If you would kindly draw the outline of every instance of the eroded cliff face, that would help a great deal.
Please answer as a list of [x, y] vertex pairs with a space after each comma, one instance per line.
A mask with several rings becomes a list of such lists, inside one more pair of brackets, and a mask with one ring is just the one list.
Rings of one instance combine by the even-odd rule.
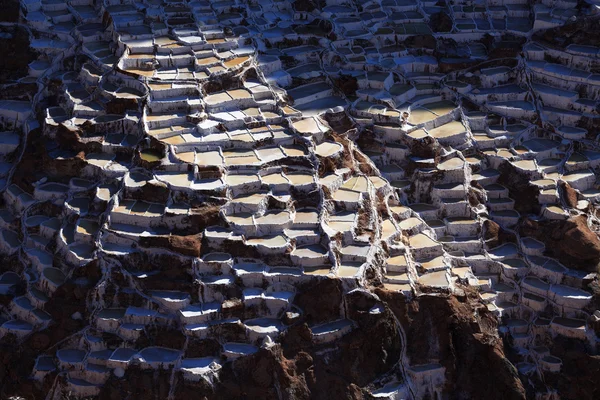
[[[442, 398], [470, 399], [479, 398], [504, 399], [525, 399], [525, 390], [514, 366], [507, 360], [502, 339], [498, 335], [498, 320], [480, 301], [475, 293], [468, 289], [461, 296], [432, 293], [410, 300], [396, 293], [378, 290], [376, 292], [397, 317], [405, 330], [407, 355], [412, 364], [429, 364], [434, 359], [445, 371], [446, 382], [441, 393]], [[433, 393], [428, 393], [429, 398], [435, 398]]]
[[588, 219], [586, 215], [579, 216], [559, 221], [537, 221], [527, 220], [523, 221], [521, 228], [523, 235], [533, 237], [545, 244], [551, 254], [564, 264], [572, 268], [592, 272], [596, 272], [600, 261], [600, 240], [595, 232], [592, 231], [588, 225]]

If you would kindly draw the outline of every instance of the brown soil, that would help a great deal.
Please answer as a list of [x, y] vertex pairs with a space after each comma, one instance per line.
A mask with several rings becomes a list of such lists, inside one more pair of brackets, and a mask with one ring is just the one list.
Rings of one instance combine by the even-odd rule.
[[303, 310], [306, 321], [310, 323], [315, 323], [337, 319], [340, 313], [340, 306], [343, 293], [341, 283], [338, 279], [326, 278], [315, 278], [301, 287], [298, 295], [294, 298], [294, 302], [299, 308]]
[[577, 192], [567, 183], [562, 180], [559, 186], [561, 190], [560, 194], [566, 205], [572, 208], [576, 208], [578, 201], [578, 197]]
[[[0, 59], [0, 85], [17, 79], [26, 76], [28, 72], [28, 64], [35, 59], [35, 54], [29, 47], [29, 34], [25, 29], [18, 27], [13, 28], [2, 28], [0, 32], [7, 33], [12, 36], [9, 38], [0, 38], [0, 52], [3, 56]], [[0, 4], [2, 12], [0, 12], [0, 22], [12, 22], [17, 20], [19, 7], [19, 2], [0, 0]], [[15, 7], [14, 3], [16, 3], [16, 12]]]
[[544, 373], [544, 378], [545, 384], [557, 390], [558, 394], [561, 399], [572, 400], [591, 400], [600, 398], [600, 386], [598, 383], [598, 376], [600, 376], [600, 356], [596, 355], [590, 355], [582, 342], [560, 336], [553, 340], [552, 355], [560, 358], [563, 364], [560, 373]]
[[531, 186], [529, 177], [519, 172], [512, 164], [505, 160], [498, 169], [500, 176], [498, 179], [498, 183], [509, 189], [509, 197], [515, 200], [515, 210], [519, 212], [521, 215], [531, 213], [538, 214], [540, 210], [540, 205], [537, 199], [540, 190], [532, 184]]
[[20, 1], [16, 0], [0, 0], [0, 8], [2, 11], [0, 14], [0, 22], [17, 22], [19, 18]]
[[523, 236], [530, 236], [544, 243], [548, 254], [556, 258], [565, 265], [571, 268], [588, 271], [595, 271], [597, 266], [600, 262], [600, 240], [596, 234], [588, 228], [586, 216], [582, 215], [563, 220], [553, 220], [537, 221], [529, 219], [524, 220], [520, 228], [520, 234]]
[[485, 220], [483, 223], [484, 238], [489, 248], [494, 248], [508, 242], [512, 243], [516, 243], [516, 239], [515, 235], [511, 233], [506, 231], [495, 222], [491, 220]]
[[442, 366], [446, 368], [447, 386], [445, 390], [450, 399], [525, 399], [525, 391], [514, 367], [505, 358], [503, 344], [497, 334], [497, 320], [480, 301], [475, 293], [464, 287], [467, 295], [462, 297], [438, 295], [425, 295], [409, 301], [401, 294], [378, 289], [376, 293], [392, 310], [403, 326], [407, 337], [407, 354], [412, 364], [429, 363], [431, 359], [439, 359]]

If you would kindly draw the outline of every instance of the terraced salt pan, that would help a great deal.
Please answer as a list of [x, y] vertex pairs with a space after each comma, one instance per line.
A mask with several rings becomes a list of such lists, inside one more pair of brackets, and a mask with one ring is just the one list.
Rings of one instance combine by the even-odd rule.
[[411, 230], [423, 225], [425, 223], [420, 219], [415, 217], [411, 217], [407, 219], [402, 221], [401, 221], [399, 225], [400, 229], [405, 230]]
[[329, 227], [339, 232], [348, 231], [354, 226], [354, 222], [356, 218], [356, 213], [347, 211], [349, 212], [343, 212], [335, 214], [330, 216], [329, 220], [327, 223]]
[[311, 266], [317, 266], [327, 262], [328, 258], [328, 250], [323, 247], [319, 245], [309, 245], [311, 246], [298, 247], [291, 253], [292, 257], [297, 259], [300, 265]]
[[292, 185], [299, 186], [310, 184], [313, 184], [315, 179], [313, 175], [312, 174], [298, 173], [289, 173], [288, 172], [287, 177], [292, 184]]
[[258, 351], [258, 348], [252, 345], [244, 343], [234, 343], [230, 342], [223, 345], [223, 351], [226, 357], [233, 359], [238, 357], [255, 353]]
[[315, 149], [316, 154], [322, 157], [328, 157], [337, 154], [343, 150], [343, 146], [341, 144], [333, 142], [324, 142], [318, 145], [317, 144], [316, 151]]
[[530, 171], [536, 171], [537, 167], [535, 161], [531, 160], [521, 160], [517, 161], [515, 161], [511, 162], [517, 167], [523, 170]]
[[314, 340], [318, 342], [326, 342], [332, 339], [342, 336], [350, 331], [351, 331], [353, 325], [351, 321], [343, 319], [334, 321], [315, 326], [311, 328]]
[[441, 170], [446, 170], [444, 171], [459, 169], [463, 168], [465, 162], [458, 157], [454, 157], [446, 160], [438, 164], [437, 168]]
[[408, 121], [414, 125], [420, 125], [435, 119], [438, 117], [435, 113], [427, 109], [420, 107], [414, 108], [416, 109], [411, 109], [410, 114]]
[[443, 256], [439, 256], [430, 259], [424, 260], [419, 261], [421, 268], [423, 268], [426, 272], [430, 272], [442, 270], [446, 270], [447, 266]]
[[248, 239], [246, 241], [247, 244], [252, 245], [259, 245], [271, 248], [280, 248], [285, 246], [288, 242], [286, 237], [282, 235], [276, 235], [269, 237], [264, 237]]
[[347, 202], [358, 203], [361, 197], [361, 196], [360, 192], [357, 192], [350, 190], [342, 188], [335, 192], [333, 196], [333, 199], [338, 201]]
[[419, 233], [409, 239], [411, 247], [420, 248], [431, 247], [436, 246], [439, 244], [425, 234], [421, 233]]
[[314, 117], [312, 118], [308, 118], [297, 121], [292, 124], [293, 129], [297, 131], [300, 135], [319, 135], [325, 133], [328, 129]]
[[349, 277], [353, 277], [357, 276], [358, 273], [362, 264], [363, 263], [357, 262], [342, 262], [338, 268], [336, 274], [340, 277], [344, 278]]
[[531, 139], [527, 141], [523, 142], [523, 147], [524, 146], [529, 150], [533, 152], [541, 152], [549, 150], [556, 148], [560, 144], [554, 140], [535, 138], [537, 139]]
[[466, 132], [465, 128], [461, 122], [457, 121], [452, 121], [452, 122], [442, 125], [439, 127], [429, 130], [429, 134], [433, 137], [439, 139], [443, 139], [451, 137], [458, 135], [465, 134]]
[[513, 256], [516, 256], [518, 253], [518, 249], [516, 245], [512, 243], [507, 243], [492, 249], [488, 250], [488, 253], [493, 257], [502, 258], [500, 259], [505, 258]]
[[442, 288], [447, 288], [450, 282], [449, 282], [446, 271], [436, 271], [438, 272], [433, 272], [419, 276], [418, 283], [422, 285], [427, 286]]
[[283, 325], [278, 319], [268, 318], [258, 318], [244, 321], [244, 324], [249, 332], [251, 332], [251, 336], [258, 338], [263, 338], [268, 335], [272, 338], [276, 338], [284, 329]]
[[154, 364], [171, 364], [175, 363], [180, 356], [180, 352], [172, 349], [160, 347], [149, 347], [140, 351], [139, 355], [141, 363]]
[[[358, 179], [354, 170], [333, 171], [318, 180], [332, 190], [333, 202], [327, 200], [323, 209], [309, 209], [296, 203], [295, 190], [308, 193], [317, 189], [314, 171], [297, 172], [313, 150], [320, 157], [319, 162], [341, 161], [336, 157], [344, 149], [339, 143], [322, 141], [328, 128], [321, 118], [305, 118], [337, 103], [347, 108], [349, 102], [333, 95], [329, 83], [313, 83], [289, 91], [301, 112], [285, 105], [285, 92], [273, 84], [292, 84], [290, 75], [304, 79], [323, 75], [324, 70], [334, 81], [339, 71], [331, 67], [320, 45], [284, 48], [274, 43], [257, 65], [273, 87], [262, 82], [262, 78], [247, 78], [242, 88], [204, 95], [206, 121], [189, 123], [205, 116], [190, 114], [186, 104], [169, 115], [147, 114], [144, 129], [170, 146], [164, 161], [160, 155], [142, 151], [142, 159], [163, 164], [143, 180], [125, 176], [125, 193], [141, 189], [154, 177], [168, 184], [171, 193], [167, 204], [152, 210], [143, 201], [125, 208], [126, 198], [113, 198], [121, 184], [97, 190], [95, 204], [115, 199], [118, 210], [155, 218], [163, 214], [191, 215], [190, 205], [206, 198], [193, 198], [201, 191], [221, 206], [228, 228], [205, 228], [202, 248], [209, 253], [191, 267], [200, 286], [202, 298], [195, 304], [179, 308], [168, 315], [175, 315], [184, 323], [193, 321], [198, 326], [185, 325], [185, 332], [202, 338], [202, 335], [215, 335], [223, 326], [247, 329], [243, 344], [225, 343], [221, 359], [182, 359], [181, 367], [187, 380], [191, 373], [208, 374], [220, 368], [220, 362], [253, 353], [265, 334], [276, 336], [281, 330], [280, 321], [259, 315], [260, 319], [219, 321], [220, 305], [240, 283], [257, 290], [248, 300], [266, 302], [277, 297], [262, 290], [265, 284], [289, 285], [304, 278], [300, 267], [275, 267], [266, 264], [271, 257], [264, 257], [262, 261], [239, 260], [222, 252], [225, 239], [256, 247], [260, 253], [286, 246], [292, 265], [304, 265], [303, 274], [346, 276], [345, 285], [355, 280], [369, 248], [376, 252], [381, 240], [386, 241], [392, 256], [386, 260], [384, 284], [389, 289], [412, 293], [411, 284], [445, 288], [450, 286], [448, 264], [465, 261], [470, 267], [454, 267], [452, 272], [466, 280], [477, 272], [477, 286], [490, 291], [482, 296], [495, 313], [511, 314], [518, 305], [507, 300], [517, 300], [504, 293], [500, 281], [509, 275], [519, 283], [526, 272], [534, 275], [548, 272], [527, 264], [535, 264], [529, 257], [526, 264], [520, 257], [539, 255], [540, 249], [525, 239], [520, 248], [507, 246], [488, 250], [486, 256], [465, 254], [465, 249], [446, 253], [437, 238], [448, 248], [469, 242], [479, 226], [473, 218], [510, 222], [519, 218], [507, 189], [489, 187], [500, 177], [494, 169], [499, 158], [511, 159], [519, 169], [534, 172], [535, 162], [547, 173], [557, 173], [542, 190], [553, 191], [561, 172], [576, 172], [588, 167], [578, 154], [566, 163], [565, 171], [558, 167], [564, 145], [547, 146], [528, 135], [539, 132], [526, 132], [530, 123], [511, 123], [488, 113], [466, 111], [466, 119], [474, 131], [474, 144], [468, 150], [486, 149], [465, 159], [448, 146], [448, 139], [462, 134], [466, 140], [466, 126], [459, 121], [438, 125], [456, 118], [454, 102], [440, 99], [451, 98], [453, 88], [468, 97], [475, 83], [461, 83], [463, 72], [442, 81], [435, 57], [403, 56], [403, 46], [391, 45], [366, 47], [334, 44], [332, 48], [345, 62], [344, 73], [351, 69], [360, 86], [357, 95], [366, 96], [349, 107], [360, 127], [386, 121], [385, 124], [402, 125], [401, 114], [394, 106], [410, 111], [408, 124], [385, 134], [395, 136], [393, 143], [361, 149], [379, 167], [391, 153], [402, 168], [382, 169], [386, 179], [392, 180], [393, 198], [376, 221], [372, 245], [357, 246], [355, 240], [366, 243], [366, 235], [355, 237], [354, 226], [364, 223], [362, 209], [373, 204], [359, 202], [369, 199], [378, 207], [380, 199], [373, 196], [387, 196], [390, 189], [376, 171]], [[125, 64], [137, 66], [144, 61], [158, 60], [155, 71], [139, 71], [140, 74], [156, 78], [149, 82], [151, 106], [182, 101], [171, 95], [178, 85], [190, 85], [198, 94], [209, 86], [191, 80], [235, 69], [253, 57], [255, 49], [237, 48], [237, 37], [224, 36], [220, 23], [230, 24], [233, 32], [276, 40], [285, 33], [312, 33], [306, 26], [296, 26], [290, 13], [274, 10], [262, 13], [274, 4], [250, 5], [250, 26], [238, 26], [246, 11], [230, 12], [228, 4], [215, 3], [207, 7], [189, 3], [195, 19], [205, 25], [200, 36], [194, 29], [182, 29], [172, 15], [184, 9], [172, 5], [144, 10], [128, 5], [107, 8], [121, 35]], [[393, 28], [379, 28], [381, 34], [431, 32], [419, 12], [406, 10], [420, 8], [405, 1], [383, 3], [383, 12], [377, 4], [364, 4], [365, 13], [358, 16], [356, 8], [331, 4], [323, 9], [335, 23], [346, 27], [341, 31], [334, 26], [338, 38], [367, 38], [369, 26], [387, 19], [405, 21]], [[147, 323], [167, 316], [172, 298], [186, 304], [189, 295], [185, 292], [175, 295], [154, 288], [144, 294], [152, 296], [153, 309], [139, 312], [103, 310], [96, 319], [129, 320], [135, 324], [119, 324], [119, 334], [132, 335]], [[530, 24], [524, 20], [528, 7], [510, 5], [502, 9], [477, 6], [475, 9], [455, 4], [454, 11], [469, 14], [491, 12], [494, 24], [506, 28], [507, 22], [497, 16], [509, 10], [509, 29], [525, 29]], [[81, 219], [69, 222], [60, 233], [71, 246], [81, 240], [94, 240], [101, 221]], [[162, 361], [174, 362], [176, 353], [155, 349], [135, 350], [107, 362], [124, 368], [134, 358], [146, 359], [144, 367]], [[411, 204], [412, 208], [391, 205], [397, 203], [432, 202], [412, 175], [412, 167], [405, 170], [405, 161], [417, 164], [420, 173], [445, 180], [433, 183], [435, 204]], [[496, 102], [491, 96], [488, 106], [511, 116], [527, 115], [535, 106], [523, 101]], [[424, 157], [422, 159], [404, 153], [418, 142], [441, 139], [440, 158]], [[471, 174], [479, 184], [484, 185], [489, 199], [470, 209], [465, 199]], [[336, 332], [342, 331], [349, 324], [336, 322], [312, 328], [316, 341], [340, 338]], [[158, 230], [138, 229], [110, 223], [107, 233], [116, 241], [118, 236], [156, 234]], [[102, 144], [114, 151], [121, 145], [129, 151], [137, 144], [137, 137], [126, 141], [123, 134], [107, 134]], [[97, 57], [113, 57], [114, 45], [108, 41], [85, 43], [84, 50]], [[501, 80], [512, 80], [510, 67], [485, 68], [468, 82], [499, 76]], [[365, 72], [364, 63], [379, 63], [384, 69], [402, 67], [403, 74], [391, 77], [399, 82], [385, 82], [390, 73]], [[165, 36], [169, 26], [155, 21], [151, 30], [147, 25], [124, 27], [127, 23], [140, 24], [146, 16], [153, 20], [164, 11], [175, 38]], [[486, 94], [522, 98], [522, 87], [513, 94], [507, 88], [514, 89], [513, 81], [504, 82], [502, 88], [491, 88]], [[484, 26], [490, 22], [459, 17], [455, 24], [463, 32]], [[132, 99], [142, 93], [121, 91], [103, 79], [99, 87]], [[472, 43], [464, 46], [471, 59], [484, 59], [485, 49]], [[439, 368], [434, 361], [424, 366], [412, 366], [409, 374], [429, 374]], [[84, 198], [68, 198], [69, 211], [84, 214]], [[46, 243], [34, 234], [29, 235], [25, 245], [38, 248]], [[152, 276], [152, 272], [130, 272], [136, 283]], [[121, 246], [123, 254], [147, 252], [143, 247]], [[583, 297], [558, 287], [566, 302]], [[40, 269], [53, 264], [28, 250], [27, 257], [39, 259]], [[90, 97], [87, 91], [69, 90], [77, 101]], [[110, 168], [114, 160], [89, 159], [97, 166]], [[121, 123], [123, 119], [114, 115], [98, 120], [102, 123]], [[345, 117], [339, 109], [327, 112], [326, 120]], [[219, 173], [209, 179], [199, 178], [217, 166]], [[521, 134], [528, 148], [510, 142]], [[411, 230], [407, 244], [396, 230]], [[84, 388], [87, 383], [70, 380], [72, 387]], [[282, 18], [278, 27], [266, 27], [275, 18]], [[292, 124], [290, 132], [271, 123]], [[425, 4], [425, 14], [431, 14], [437, 7]], [[327, 243], [335, 232], [340, 245]], [[56, 113], [56, 119], [66, 118], [71, 112]], [[390, 16], [385, 8], [401, 8]], [[101, 249], [111, 249], [102, 237]], [[154, 39], [131, 39], [131, 36], [154, 37]], [[425, 128], [403, 133], [425, 123]], [[28, 307], [20, 298], [14, 305]], [[202, 73], [195, 71], [192, 65], [201, 65]], [[178, 227], [162, 232], [177, 234]], [[457, 62], [454, 58], [443, 58], [445, 63]], [[274, 210], [272, 206], [286, 207], [286, 211]], [[88, 358], [90, 371], [96, 360]], [[400, 387], [396, 397], [406, 397]], [[97, 210], [97, 204], [88, 205], [88, 210]], [[515, 341], [521, 345], [526, 340], [521, 336]], [[308, 142], [297, 141], [296, 132]], [[556, 163], [543, 163], [555, 156]], [[107, 66], [96, 74], [99, 80]], [[87, 104], [86, 112], [97, 111]], [[78, 125], [88, 120], [79, 116]], [[576, 126], [571, 120], [560, 123]], [[17, 250], [21, 246], [20, 240], [14, 243]], [[457, 203], [465, 204], [459, 213]], [[64, 81], [75, 82], [74, 75]], [[267, 161], [272, 167], [261, 169]], [[573, 105], [585, 109], [585, 103]], [[399, 141], [411, 146], [396, 145]]]

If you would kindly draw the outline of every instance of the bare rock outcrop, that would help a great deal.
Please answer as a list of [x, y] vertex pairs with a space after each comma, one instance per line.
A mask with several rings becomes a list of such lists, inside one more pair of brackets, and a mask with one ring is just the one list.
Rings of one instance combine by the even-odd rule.
[[585, 215], [581, 215], [564, 220], [551, 220], [537, 221], [530, 219], [526, 219], [522, 224], [520, 229], [523, 236], [531, 236], [544, 243], [547, 251], [568, 267], [581, 270], [590, 271], [595, 271], [597, 266], [600, 261], [600, 240], [595, 232], [590, 230], [587, 223], [587, 219]]
[[470, 290], [466, 290], [466, 295], [461, 297], [442, 295], [426, 295], [410, 300], [396, 293], [377, 290], [376, 292], [392, 310], [401, 323], [406, 333], [407, 343], [407, 355], [413, 364], [427, 363], [432, 359], [438, 359], [440, 364], [446, 369], [447, 385], [444, 391], [453, 398], [462, 399], [525, 399], [525, 390], [513, 365], [506, 360], [503, 344], [497, 333], [497, 320]]

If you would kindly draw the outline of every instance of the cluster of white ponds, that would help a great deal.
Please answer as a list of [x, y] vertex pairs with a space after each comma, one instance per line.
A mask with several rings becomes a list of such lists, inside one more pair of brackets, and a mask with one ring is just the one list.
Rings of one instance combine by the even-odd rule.
[[[35, 101], [54, 95], [59, 101], [41, 111], [37, 103], [0, 100], [0, 180], [5, 206], [0, 212], [0, 252], [19, 261], [22, 270], [0, 275], [0, 293], [8, 295], [25, 283], [25, 295], [15, 296], [0, 312], [0, 336], [10, 334], [21, 340], [54, 324], [44, 306], [65, 282], [83, 283], [73, 272], [91, 262], [98, 262], [104, 274], [88, 300], [89, 326], [37, 359], [32, 376], [40, 381], [55, 371], [66, 377], [63, 392], [78, 396], [96, 396], [111, 374], [121, 378], [130, 365], [181, 372], [186, 380], [214, 382], [223, 364], [270, 346], [303, 311], [293, 304], [299, 285], [310, 280], [339, 279], [346, 291], [370, 286], [373, 268], [386, 289], [413, 297], [430, 291], [455, 292], [457, 281], [479, 288], [482, 301], [502, 319], [500, 333], [508, 336], [525, 360], [517, 366], [521, 374], [560, 370], [562, 361], [552, 355], [550, 338], [560, 335], [580, 339], [595, 349], [597, 340], [585, 310], [592, 297], [583, 284], [593, 278], [546, 256], [544, 244], [528, 236], [492, 249], [483, 238], [482, 223], [489, 218], [510, 232], [521, 219], [507, 188], [497, 182], [505, 165], [531, 182], [542, 205], [538, 219], [564, 219], [581, 214], [600, 199], [596, 175], [600, 154], [594, 135], [598, 105], [600, 49], [575, 44], [560, 50], [529, 40], [520, 58], [486, 63], [487, 48], [477, 41], [489, 32], [502, 31], [529, 39], [533, 31], [561, 25], [576, 14], [576, 1], [544, 1], [531, 7], [527, 1], [456, 1], [444, 7], [437, 1], [327, 1], [322, 10], [298, 11], [287, 1], [157, 1], [23, 0], [23, 20], [34, 33], [30, 45], [41, 56], [30, 64], [29, 77], [41, 87]], [[375, 398], [400, 398], [442, 392], [445, 382], [443, 367], [434, 358], [429, 365], [414, 365], [404, 359], [406, 375], [371, 391]], [[48, 160], [54, 167], [79, 165], [60, 177], [50, 170], [29, 189], [10, 182], [11, 172], [22, 156], [27, 135], [38, 128], [46, 139]], [[222, 347], [220, 356], [189, 358], [184, 348], [136, 347], [136, 341], [154, 325], [179, 329], [188, 339], [217, 339]], [[427, 21], [440, 12], [452, 17], [452, 30], [434, 36], [456, 40], [458, 51], [440, 61], [429, 48], [414, 50], [403, 44], [415, 34], [433, 34]], [[220, 224], [202, 230], [202, 255], [181, 254], [160, 244], [193, 231], [208, 204], [214, 205]], [[338, 319], [310, 327], [314, 344], [327, 346], [355, 328], [341, 305]], [[166, 258], [186, 267], [186, 280], [176, 291], [162, 272]], [[117, 290], [127, 298], [142, 299], [134, 306], [105, 291], [115, 269], [125, 277]], [[565, 207], [556, 188], [563, 181], [576, 190], [579, 201], [576, 208]], [[356, 82], [356, 92], [345, 96], [337, 85], [346, 78]], [[138, 257], [150, 264], [125, 269], [127, 258]], [[103, 332], [119, 336], [121, 345], [114, 347], [103, 340]], [[473, 67], [445, 74], [448, 64], [465, 63]], [[70, 133], [79, 144], [68, 148], [60, 138]], [[475, 191], [484, 201], [473, 206], [468, 197]], [[439, 149], [436, 155], [413, 151], [425, 147]], [[79, 65], [69, 70], [70, 60], [77, 54]], [[368, 131], [370, 141], [353, 142]], [[45, 117], [39, 124], [33, 117], [40, 110]]]

